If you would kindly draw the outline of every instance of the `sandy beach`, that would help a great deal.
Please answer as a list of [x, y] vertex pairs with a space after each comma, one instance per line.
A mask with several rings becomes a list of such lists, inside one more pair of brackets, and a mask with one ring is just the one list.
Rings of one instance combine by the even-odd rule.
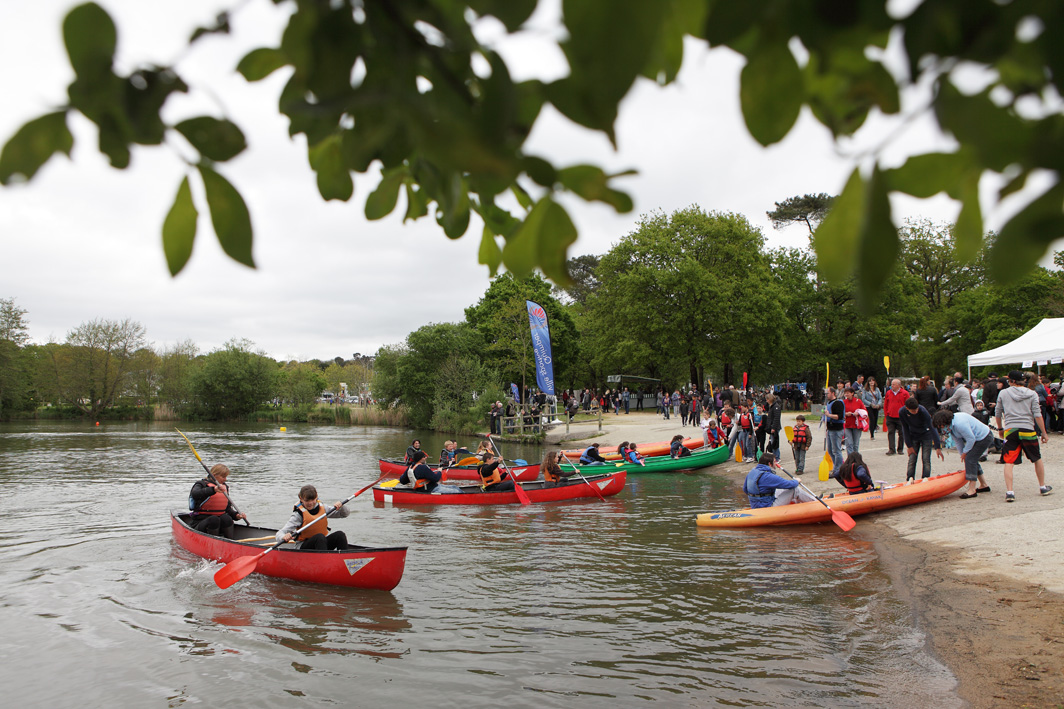
[[[850, 532], [875, 543], [900, 596], [910, 602], [916, 624], [926, 633], [931, 649], [958, 676], [960, 696], [974, 707], [1064, 707], [1064, 480], [1058, 475], [1064, 461], [1064, 437], [1051, 433], [1049, 444], [1042, 447], [1047, 483], [1057, 488], [1048, 497], [1039, 495], [1033, 465], [1026, 461], [1014, 469], [1015, 503], [1004, 502], [1003, 466], [992, 456], [982, 465], [992, 491], [964, 501], [958, 497], [966, 488], [938, 501], [857, 518], [857, 527]], [[700, 439], [701, 430], [647, 411], [604, 415], [602, 431], [593, 423], [557, 427], [548, 434], [548, 444], [571, 448], [596, 441], [609, 446], [625, 440], [640, 442], [666, 441], [679, 432]], [[862, 435], [860, 449], [874, 479], [894, 483], [905, 481], [907, 455], [887, 456], [887, 434]], [[824, 453], [824, 433], [815, 417], [806, 414], [814, 437], [802, 481], [817, 494], [842, 490], [834, 480], [818, 481], [817, 468]], [[730, 462], [704, 471], [733, 478], [739, 487], [752, 465]], [[932, 475], [964, 469], [955, 449], [948, 449], [944, 461], [932, 457]], [[793, 471], [793, 456], [785, 443], [781, 463]], [[783, 412], [783, 425], [793, 425], [797, 412]]]

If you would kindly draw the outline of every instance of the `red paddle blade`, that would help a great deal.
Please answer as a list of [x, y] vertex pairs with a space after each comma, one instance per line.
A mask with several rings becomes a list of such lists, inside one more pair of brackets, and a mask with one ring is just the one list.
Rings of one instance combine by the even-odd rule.
[[218, 571], [214, 576], [214, 580], [217, 586], [221, 589], [226, 589], [245, 577], [254, 571], [260, 558], [265, 552], [261, 554], [241, 557], [231, 562]]
[[515, 478], [514, 483], [514, 489], [518, 498], [519, 502], [523, 505], [527, 505], [531, 502], [527, 494], [520, 485]]
[[844, 531], [849, 531], [856, 526], [855, 520], [848, 514], [840, 510], [836, 510], [832, 509], [832, 521]]

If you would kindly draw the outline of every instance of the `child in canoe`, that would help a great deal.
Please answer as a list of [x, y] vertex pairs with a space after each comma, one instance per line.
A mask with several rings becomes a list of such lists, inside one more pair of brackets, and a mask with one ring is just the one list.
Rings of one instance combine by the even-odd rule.
[[[326, 550], [344, 550], [348, 548], [346, 536], [343, 531], [329, 532], [327, 524], [327, 516], [342, 518], [349, 516], [349, 511], [340, 501], [334, 505], [324, 505], [319, 502], [316, 488], [311, 485], [304, 485], [299, 492], [299, 503], [294, 507], [292, 516], [276, 535], [277, 541], [300, 541], [299, 549]], [[294, 537], [295, 532], [309, 523], [311, 525]]]
[[684, 436], [681, 434], [677, 434], [672, 439], [670, 443], [670, 456], [674, 459], [691, 455], [691, 451], [683, 445]]

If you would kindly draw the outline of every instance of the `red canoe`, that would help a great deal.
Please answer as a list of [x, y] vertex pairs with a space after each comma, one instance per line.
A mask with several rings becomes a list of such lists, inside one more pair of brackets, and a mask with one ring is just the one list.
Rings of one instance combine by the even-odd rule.
[[[405, 566], [407, 547], [374, 548], [350, 545], [346, 551], [331, 551], [301, 550], [283, 546], [261, 557], [255, 569], [256, 573], [278, 578], [368, 589], [391, 590], [401, 581]], [[235, 527], [236, 539], [232, 540], [196, 531], [189, 526], [189, 514], [171, 512], [173, 537], [180, 546], [196, 555], [222, 563], [229, 563], [241, 557], [257, 555], [271, 545], [270, 541], [256, 543], [240, 541], [275, 534], [277, 530], [241, 525]]]
[[[671, 454], [671, 441], [650, 443], [637, 443], [637, 451], [645, 457], [667, 455]], [[617, 451], [617, 446], [600, 446], [599, 453], [607, 460], [621, 459]], [[684, 438], [682, 445], [689, 449], [701, 448], [704, 444], [703, 438]], [[568, 456], [575, 462], [587, 447], [563, 451], [564, 455]]]
[[831, 509], [841, 510], [852, 516], [934, 500], [953, 493], [965, 484], [964, 471], [951, 473], [918, 480], [908, 485], [898, 484], [867, 492], [853, 494], [843, 492], [822, 498], [830, 509], [815, 501], [762, 508], [697, 514], [696, 523], [699, 527], [750, 527], [817, 523], [832, 520]]
[[[497, 492], [483, 492], [478, 484], [462, 486], [463, 493], [439, 494], [416, 492], [406, 488], [377, 486], [373, 488], [374, 501], [408, 505], [465, 505], [520, 504], [515, 491]], [[555, 487], [544, 487], [544, 481], [525, 483], [521, 485], [531, 502], [548, 502], [584, 498], [597, 498], [598, 494], [589, 486], [594, 485], [604, 496], [615, 495], [625, 487], [626, 473], [621, 471], [614, 473], [585, 476], [587, 482], [577, 479]]]
[[[513, 463], [509, 463], [509, 467], [504, 468], [520, 482], [536, 480], [539, 476], [540, 464], [536, 463], [519, 466]], [[475, 466], [457, 466], [449, 468], [446, 472], [446, 480], [458, 480], [479, 481], [479, 476]], [[404, 473], [408, 465], [403, 461], [379, 459], [379, 468], [381, 472], [398, 477]], [[432, 464], [431, 468], [435, 469], [439, 466]]]

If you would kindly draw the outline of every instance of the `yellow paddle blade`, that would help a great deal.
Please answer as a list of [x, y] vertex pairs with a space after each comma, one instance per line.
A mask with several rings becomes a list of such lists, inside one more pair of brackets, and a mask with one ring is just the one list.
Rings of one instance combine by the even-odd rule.
[[398, 479], [389, 480], [384, 482], [380, 484], [380, 487], [385, 488], [393, 488], [398, 485], [399, 481]]
[[735, 462], [742, 462], [742, 450], [740, 446], [736, 445], [735, 450]]
[[457, 463], [460, 465], [465, 466], [478, 464], [481, 462], [480, 459], [471, 456], [463, 459]]
[[818, 474], [819, 480], [824, 481], [828, 480], [829, 476], [833, 469], [834, 464], [829, 452], [826, 452], [819, 466]]
[[794, 430], [792, 426], [789, 425], [784, 427], [784, 432], [787, 440], [790, 445], [793, 440], [793, 436]]

